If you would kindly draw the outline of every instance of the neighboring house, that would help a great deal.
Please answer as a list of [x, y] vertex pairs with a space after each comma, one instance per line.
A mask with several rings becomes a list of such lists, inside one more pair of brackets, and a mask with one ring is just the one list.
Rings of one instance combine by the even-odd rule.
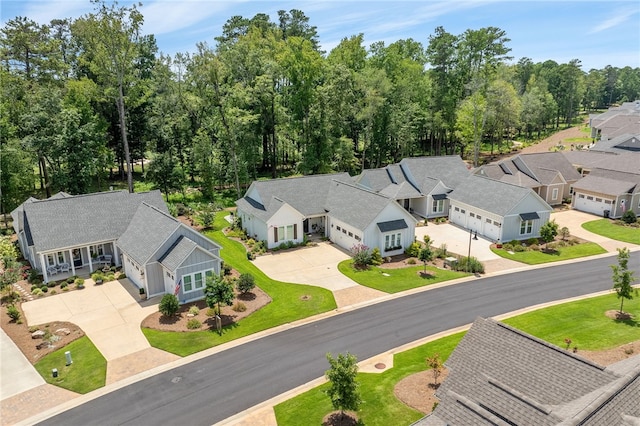
[[459, 156], [440, 156], [436, 157], [426, 157], [406, 158], [397, 163], [382, 168], [365, 170], [358, 176], [354, 177], [354, 181], [360, 186], [394, 199], [409, 212], [424, 218], [446, 217], [449, 210], [447, 194], [469, 176], [470, 172], [465, 164]]
[[[76, 196], [60, 193], [45, 200], [29, 199], [12, 212], [13, 222], [21, 251], [32, 267], [41, 271], [46, 283], [60, 273], [71, 274], [90, 273], [105, 264], [121, 265], [132, 282], [152, 296], [173, 291], [181, 277], [193, 276], [183, 279], [179, 297], [184, 301], [202, 297], [201, 288], [197, 286], [195, 273], [220, 270], [219, 246], [170, 216], [159, 191], [130, 194], [126, 191], [110, 191]], [[192, 286], [190, 290], [187, 280], [191, 280]]]
[[336, 180], [350, 181], [349, 173], [339, 173], [259, 181], [254, 181], [247, 190], [244, 197], [236, 201], [237, 208], [237, 215], [241, 222], [242, 227], [251, 238], [260, 241], [266, 241], [267, 247], [271, 249], [287, 242], [300, 243], [304, 241], [304, 234], [311, 233], [318, 233], [326, 237], [326, 215], [325, 204], [331, 181]]
[[609, 108], [605, 113], [590, 115], [589, 122], [591, 129], [591, 137], [597, 140], [605, 141], [613, 139], [623, 135], [640, 135], [640, 100], [633, 102], [626, 102], [619, 106]]
[[548, 152], [542, 153], [520, 154], [494, 164], [484, 165], [475, 170], [475, 174], [508, 183], [533, 189], [545, 201], [552, 206], [562, 204], [563, 200], [571, 196], [570, 189], [573, 184], [582, 177], [561, 152]]
[[640, 425], [640, 356], [636, 355], [607, 367], [600, 366], [572, 352], [550, 344], [509, 326], [490, 319], [478, 318], [445, 363], [449, 371], [448, 377], [436, 391], [440, 402], [432, 413], [414, 424], [414, 426], [482, 425]]
[[570, 151], [562, 153], [572, 165], [584, 176], [588, 175], [591, 170], [598, 168], [631, 173], [640, 173], [640, 153], [625, 152], [621, 153], [586, 151]]
[[138, 208], [125, 231], [117, 241], [116, 245], [122, 254], [122, 263], [127, 277], [139, 288], [144, 288], [149, 297], [166, 293], [174, 293], [182, 303], [203, 298], [207, 278], [220, 273], [221, 261], [219, 254], [220, 246], [174, 218], [166, 212], [143, 202]]
[[514, 240], [522, 240], [540, 236], [540, 227], [549, 220], [552, 208], [537, 194], [532, 189], [491, 179], [477, 175], [472, 175], [463, 181], [448, 197], [450, 203], [449, 222], [471, 230], [491, 240], [504, 242]]
[[413, 242], [416, 220], [396, 202], [392, 199], [354, 185], [347, 173], [270, 180], [253, 182], [242, 199], [237, 200], [237, 215], [241, 222], [243, 228], [252, 238], [266, 242], [268, 248], [273, 248], [288, 242], [299, 243], [304, 240], [304, 234], [315, 233], [328, 238], [333, 242], [348, 250], [356, 244], [361, 243], [371, 248], [378, 247], [384, 256], [399, 254]]
[[619, 218], [628, 210], [633, 210], [636, 215], [640, 215], [640, 173], [630, 173], [600, 168], [591, 169], [589, 174], [573, 185], [572, 208], [605, 217]]
[[[597, 142], [589, 148], [590, 151], [601, 152], [623, 153], [630, 152], [640, 153], [640, 132], [635, 134], [625, 134], [606, 140], [601, 140]], [[637, 118], [640, 122], [640, 117]]]

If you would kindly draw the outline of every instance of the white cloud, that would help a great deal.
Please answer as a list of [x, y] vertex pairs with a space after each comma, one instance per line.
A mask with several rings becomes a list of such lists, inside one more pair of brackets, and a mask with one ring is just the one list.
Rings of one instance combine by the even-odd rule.
[[140, 9], [144, 17], [144, 32], [157, 35], [175, 32], [183, 29], [192, 27], [219, 14], [228, 8], [231, 2], [197, 1], [191, 0], [182, 2], [168, 1], [156, 1], [144, 3]]
[[613, 15], [606, 19], [598, 25], [593, 28], [589, 33], [592, 34], [604, 31], [611, 28], [617, 27], [629, 20], [635, 15], [639, 13], [637, 7], [635, 8], [629, 8], [619, 9], [615, 11]]

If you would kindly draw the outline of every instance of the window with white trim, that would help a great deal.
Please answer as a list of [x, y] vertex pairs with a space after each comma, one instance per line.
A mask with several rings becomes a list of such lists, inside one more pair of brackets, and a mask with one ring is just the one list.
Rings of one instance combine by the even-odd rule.
[[392, 233], [394, 234], [389, 234], [385, 235], [385, 251], [390, 251], [402, 248], [401, 233]]
[[552, 193], [552, 195], [551, 199], [553, 200], [557, 200], [558, 198], [558, 192], [559, 192], [558, 188], [553, 188]]
[[521, 221], [520, 230], [520, 235], [525, 235], [530, 234], [532, 233], [532, 229], [533, 221], [531, 220], [523, 220]]
[[56, 265], [55, 260], [55, 256], [52, 254], [48, 254], [46, 255], [47, 261], [47, 265], [50, 266], [54, 266]]
[[[432, 212], [435, 213], [440, 213], [444, 212], [444, 199], [440, 199], [438, 200], [434, 200], [432, 207]], [[457, 211], [457, 206], [456, 209]]]
[[65, 261], [64, 257], [64, 253], [62, 252], [57, 252], [58, 263], [64, 263]]
[[206, 284], [206, 279], [207, 279], [213, 276], [214, 272], [213, 270], [207, 270], [190, 274], [182, 275], [183, 293], [188, 293], [194, 291], [200, 290], [204, 288]]

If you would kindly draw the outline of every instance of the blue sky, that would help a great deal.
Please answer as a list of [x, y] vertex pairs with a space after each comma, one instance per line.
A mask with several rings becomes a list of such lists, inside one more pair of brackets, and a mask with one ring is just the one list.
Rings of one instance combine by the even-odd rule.
[[[310, 19], [310, 24], [317, 26], [321, 47], [327, 52], [337, 45], [342, 38], [364, 32], [366, 45], [379, 41], [389, 44], [399, 39], [412, 38], [426, 46], [436, 26], [442, 26], [450, 33], [458, 35], [466, 30], [494, 26], [506, 31], [514, 62], [523, 57], [530, 57], [535, 63], [550, 59], [560, 63], [566, 63], [573, 59], [581, 59], [584, 72], [594, 68], [602, 69], [607, 65], [640, 67], [640, 0], [608, 1], [559, 1], [545, 0], [529, 1], [511, 0], [379, 1], [349, 0], [337, 1], [191, 0], [143, 0], [141, 10], [145, 18], [144, 33], [155, 33], [160, 51], [172, 55], [178, 52], [194, 52], [197, 42], [206, 42], [214, 46], [214, 38], [221, 33], [222, 26], [231, 16], [238, 15], [250, 18], [258, 13], [267, 13], [277, 23], [277, 10], [301, 9]], [[0, 0], [0, 16], [2, 23], [16, 16], [25, 16], [39, 23], [47, 23], [53, 18], [78, 17], [93, 10], [90, 0]], [[121, 0], [118, 4], [132, 4], [127, 0]]]

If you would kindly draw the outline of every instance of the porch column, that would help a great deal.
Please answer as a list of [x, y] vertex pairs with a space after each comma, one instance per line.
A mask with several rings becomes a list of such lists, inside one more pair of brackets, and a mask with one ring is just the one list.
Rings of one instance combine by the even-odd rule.
[[43, 276], [43, 281], [46, 283], [48, 283], [47, 269], [44, 256], [41, 252], [40, 254], [40, 262], [42, 270]]
[[73, 254], [71, 249], [69, 249], [69, 262], [71, 266], [72, 274], [73, 276], [77, 275], [75, 273], [75, 267], [74, 263]]
[[87, 255], [87, 257], [89, 261], [89, 265], [90, 273], [92, 273], [93, 272], [92, 259], [88, 245], [87, 247], [85, 247]]
[[120, 256], [118, 248], [114, 241], [113, 243], [112, 241], [113, 253], [114, 266], [119, 267], [121, 264], [120, 260]]

